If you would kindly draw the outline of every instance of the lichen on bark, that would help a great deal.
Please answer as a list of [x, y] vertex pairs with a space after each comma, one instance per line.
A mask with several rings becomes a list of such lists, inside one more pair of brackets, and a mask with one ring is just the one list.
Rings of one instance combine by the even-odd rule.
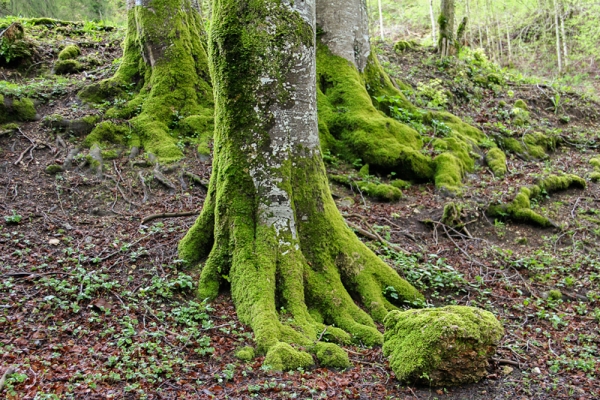
[[188, 0], [145, 0], [128, 3], [128, 30], [124, 45], [124, 52], [120, 66], [112, 78], [87, 87], [80, 92], [80, 96], [88, 101], [97, 102], [116, 98], [127, 101], [108, 110], [106, 114], [108, 118], [130, 119], [129, 123], [133, 130], [131, 137], [140, 142], [146, 151], [153, 153], [162, 161], [169, 162], [183, 157], [180, 146], [187, 142], [200, 143], [203, 154], [207, 152], [207, 138], [212, 135], [213, 102], [206, 53], [201, 39], [204, 35], [200, 16], [195, 3]]
[[[312, 363], [311, 351], [318, 355], [322, 365], [344, 366], [344, 359], [332, 347], [315, 346], [315, 342], [323, 335], [338, 343], [361, 342], [368, 345], [380, 345], [384, 339], [372, 320], [381, 321], [389, 310], [397, 308], [383, 296], [383, 288], [393, 286], [403, 298], [410, 301], [423, 298], [416, 290], [360, 242], [341, 217], [331, 196], [321, 155], [317, 125], [315, 47], [315, 0], [299, 2], [267, 0], [244, 2], [236, 0], [215, 0], [213, 4], [213, 20], [209, 38], [209, 55], [215, 95], [215, 151], [209, 191], [201, 215], [179, 244], [179, 257], [194, 264], [208, 257], [202, 265], [198, 296], [213, 299], [225, 283], [229, 283], [240, 321], [253, 327], [258, 352], [266, 353], [265, 362], [278, 369], [304, 367]], [[366, 310], [356, 305], [355, 299], [360, 301]]]

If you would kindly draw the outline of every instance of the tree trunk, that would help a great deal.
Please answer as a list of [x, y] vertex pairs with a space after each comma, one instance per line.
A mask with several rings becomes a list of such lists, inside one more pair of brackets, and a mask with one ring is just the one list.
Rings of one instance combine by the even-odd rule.
[[[122, 61], [116, 73], [112, 78], [85, 88], [79, 95], [88, 101], [99, 102], [113, 98], [126, 99], [125, 105], [111, 109], [105, 114], [110, 118], [130, 119], [130, 126], [134, 129], [129, 145], [142, 146], [148, 151], [155, 154], [162, 161], [174, 161], [183, 156], [179, 146], [186, 137], [193, 136], [198, 138], [200, 148], [204, 154], [209, 153], [206, 142], [212, 133], [213, 106], [207, 57], [201, 40], [204, 35], [197, 0], [127, 0], [128, 16], [128, 28]], [[131, 96], [132, 91], [138, 94]]]
[[433, 5], [433, 0], [430, 0], [429, 5], [430, 15], [432, 30], [432, 37], [434, 47], [437, 41], [436, 34], [436, 28], [434, 12]]
[[[421, 299], [420, 294], [358, 240], [345, 223], [332, 200], [320, 151], [317, 121], [315, 49], [315, 0], [295, 1], [266, 0], [250, 2], [235, 0], [214, 0], [213, 19], [209, 40], [209, 50], [216, 105], [215, 153], [209, 190], [201, 215], [179, 245], [179, 256], [190, 262], [197, 262], [209, 255], [202, 268], [198, 295], [203, 298], [214, 298], [222, 286], [229, 282], [239, 318], [253, 329], [259, 351], [268, 353], [264, 362], [279, 369], [305, 367], [313, 361], [308, 354], [291, 348], [289, 344], [305, 346], [311, 352], [323, 344], [314, 344], [325, 332], [330, 339], [342, 343], [353, 341], [374, 345], [382, 343], [382, 336], [375, 327], [372, 319], [381, 320], [394, 305], [381, 293], [385, 287], [393, 286], [405, 300]], [[360, 45], [357, 52], [340, 41], [342, 29], [330, 33], [332, 47], [349, 56], [355, 65], [366, 65], [368, 54], [368, 38], [358, 34], [357, 24], [368, 22], [362, 7], [353, 14], [338, 13], [341, 23], [346, 16], [358, 17], [346, 20], [346, 27], [353, 26], [353, 42]], [[350, 293], [363, 304], [370, 315], [356, 305]]]
[[454, 0], [442, 0], [441, 14], [438, 19], [439, 29], [439, 36], [438, 50], [443, 57], [447, 56], [454, 55], [456, 51], [454, 30], [455, 18], [455, 13]]

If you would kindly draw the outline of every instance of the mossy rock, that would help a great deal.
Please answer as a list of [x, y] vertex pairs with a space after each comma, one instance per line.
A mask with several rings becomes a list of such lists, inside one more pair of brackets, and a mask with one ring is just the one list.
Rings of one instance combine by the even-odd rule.
[[402, 311], [391, 311], [384, 320], [385, 330], [383, 350], [385, 356], [389, 357], [390, 365], [398, 380], [404, 382], [424, 384], [432, 386], [451, 386], [477, 382], [487, 375], [488, 360], [495, 352], [499, 342], [505, 333], [500, 322], [491, 313], [477, 308], [461, 306], [449, 306], [443, 308]]
[[390, 185], [399, 189], [407, 189], [411, 187], [411, 183], [407, 181], [400, 179], [396, 179], [391, 181], [390, 180]]
[[53, 114], [43, 117], [42, 125], [46, 127], [78, 136], [82, 136], [91, 133], [96, 125], [99, 121], [100, 117], [96, 115], [90, 115], [80, 118], [69, 120], [58, 114]]
[[534, 159], [544, 159], [548, 157], [548, 152], [555, 151], [559, 143], [559, 138], [555, 136], [547, 135], [540, 132], [532, 132], [524, 135], [520, 140], [512, 137], [503, 137], [500, 141], [504, 149], [521, 157], [527, 160]]
[[589, 164], [593, 166], [596, 170], [600, 171], [600, 157], [594, 157], [589, 160]]
[[311, 355], [305, 352], [294, 349], [291, 345], [283, 342], [278, 342], [269, 349], [265, 358], [264, 363], [266, 365], [277, 371], [295, 370], [299, 368], [307, 368], [313, 365], [313, 359]]
[[37, 115], [33, 101], [27, 98], [14, 99], [0, 95], [0, 123], [15, 121], [31, 121], [35, 120]]
[[600, 171], [593, 171], [589, 176], [590, 180], [593, 182], [599, 182], [600, 180]]
[[81, 51], [79, 47], [75, 45], [68, 45], [59, 53], [58, 58], [63, 61], [66, 60], [72, 60], [77, 58], [81, 53]]
[[45, 170], [46, 173], [51, 175], [55, 175], [59, 173], [63, 172], [63, 167], [60, 165], [55, 164], [51, 164], [46, 167]]
[[404, 40], [398, 40], [394, 45], [394, 51], [397, 53], [401, 53], [406, 51], [412, 49], [416, 48], [418, 45], [418, 43], [412, 40], [408, 41]]
[[80, 72], [83, 68], [82, 64], [76, 60], [69, 59], [67, 60], [60, 60], [55, 63], [54, 70], [55, 74], [60, 75], [72, 74]]
[[84, 147], [92, 147], [93, 144], [98, 143], [121, 144], [125, 144], [126, 138], [130, 131], [127, 127], [121, 125], [117, 125], [114, 123], [109, 121], [105, 121], [98, 124], [93, 130], [85, 139], [83, 142]]
[[524, 100], [520, 99], [519, 99], [515, 102], [514, 107], [520, 109], [524, 111], [529, 111], [529, 108], [527, 104]]

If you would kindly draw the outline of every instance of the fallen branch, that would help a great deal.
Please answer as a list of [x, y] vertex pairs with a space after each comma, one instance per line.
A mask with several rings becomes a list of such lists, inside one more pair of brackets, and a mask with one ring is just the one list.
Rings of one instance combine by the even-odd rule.
[[10, 366], [5, 372], [0, 379], [0, 392], [1, 392], [5, 384], [8, 377], [13, 374], [16, 370], [17, 369], [13, 366]]
[[515, 361], [506, 359], [502, 359], [492, 358], [493, 361], [498, 363], [499, 364], [506, 364], [516, 366], [520, 368], [522, 368], [521, 367], [520, 363]]
[[153, 172], [154, 179], [161, 183], [162, 184], [166, 187], [175, 192], [177, 191], [177, 187], [171, 182], [169, 180], [158, 168], [155, 168]]
[[209, 182], [203, 179], [199, 176], [190, 172], [184, 170], [183, 173], [183, 174], [189, 178], [194, 182], [200, 185], [206, 189], [208, 189]]
[[384, 245], [389, 247], [393, 250], [401, 253], [406, 255], [410, 255], [410, 253], [398, 246], [385, 240], [379, 235], [375, 233], [370, 232], [363, 229], [357, 225], [351, 222], [346, 220], [346, 223], [359, 234], [370, 239], [381, 242]]
[[148, 189], [146, 184], [145, 183], [145, 179], [141, 171], [139, 171], [138, 174], [143, 189], [144, 195], [142, 202], [142, 203], [146, 203], [148, 200]]
[[141, 224], [145, 224], [151, 221], [156, 219], [171, 218], [183, 217], [197, 215], [200, 213], [197, 211], [189, 211], [189, 212], [167, 213], [162, 213], [150, 215], [142, 219]]

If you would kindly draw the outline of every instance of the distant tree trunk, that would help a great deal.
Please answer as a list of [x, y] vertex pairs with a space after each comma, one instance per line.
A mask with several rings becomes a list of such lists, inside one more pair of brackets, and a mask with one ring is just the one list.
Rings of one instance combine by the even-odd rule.
[[[420, 294], [359, 241], [345, 223], [331, 196], [321, 153], [317, 116], [315, 0], [294, 1], [262, 0], [247, 2], [236, 0], [214, 0], [209, 50], [215, 97], [215, 149], [209, 190], [200, 217], [179, 244], [179, 256], [194, 264], [209, 255], [202, 268], [198, 292], [200, 298], [214, 298], [228, 281], [240, 320], [252, 327], [259, 352], [266, 352], [265, 363], [280, 369], [294, 369], [312, 364], [312, 356], [291, 348], [290, 344], [304, 347], [310, 351], [324, 332], [333, 340], [342, 343], [354, 341], [372, 345], [382, 344], [382, 336], [372, 321], [382, 319], [394, 305], [382, 294], [385, 287], [393, 286], [405, 299], [419, 299]], [[348, 56], [354, 67], [367, 68], [370, 53], [366, 10], [361, 0], [333, 0], [326, 5], [337, 8], [322, 11], [331, 20], [321, 21], [330, 31], [325, 33], [335, 51]], [[356, 305], [358, 299], [368, 312]], [[289, 316], [280, 319], [282, 311]]]
[[381, 40], [385, 40], [384, 32], [383, 17], [382, 8], [382, 4], [381, 0], [378, 0], [379, 16], [380, 28], [380, 32]]
[[443, 57], [447, 56], [454, 55], [456, 51], [454, 30], [455, 18], [455, 9], [454, 0], [442, 0], [441, 13], [438, 19], [439, 29], [440, 34], [438, 46], [438, 50]]
[[556, 47], [558, 67], [558, 73], [561, 74], [562, 72], [562, 56], [561, 52], [560, 33], [559, 11], [558, 8], [557, 0], [554, 0], [554, 13], [555, 27]]
[[435, 46], [437, 42], [436, 31], [436, 26], [434, 12], [433, 4], [433, 0], [430, 0], [429, 3], [430, 16], [432, 29], [432, 38], [434, 46]]
[[[171, 161], [182, 158], [183, 154], [178, 146], [178, 141], [187, 136], [205, 137], [212, 134], [212, 91], [208, 69], [208, 62], [202, 41], [204, 34], [197, 0], [127, 0], [128, 18], [128, 29], [124, 44], [124, 53], [118, 70], [112, 78], [87, 87], [79, 94], [82, 98], [94, 102], [100, 102], [108, 98], [121, 98], [129, 101], [123, 106], [109, 110], [106, 115], [113, 118], [130, 119], [133, 135], [130, 145], [140, 145], [163, 161]], [[138, 94], [131, 97], [132, 90]]]

